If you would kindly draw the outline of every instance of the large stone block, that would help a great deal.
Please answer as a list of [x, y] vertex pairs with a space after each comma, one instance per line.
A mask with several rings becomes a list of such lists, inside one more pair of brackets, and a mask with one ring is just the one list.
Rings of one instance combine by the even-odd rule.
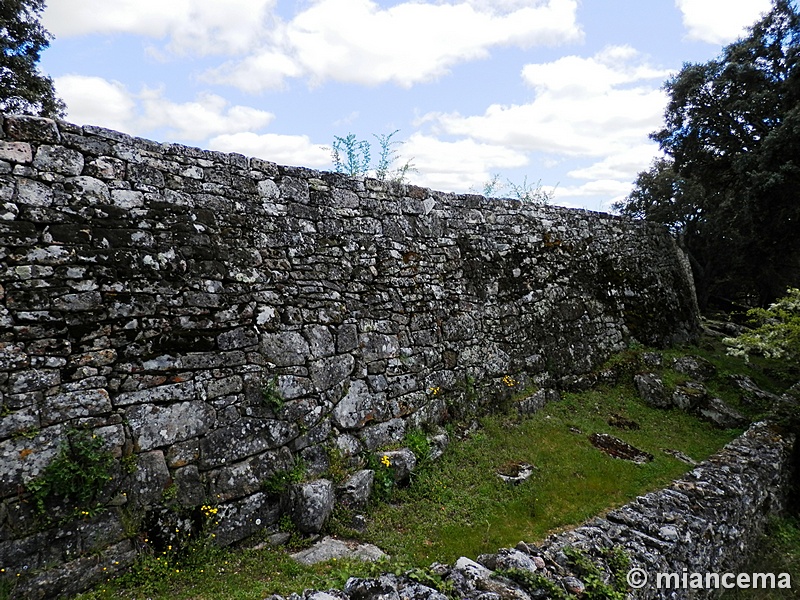
[[365, 381], [361, 380], [356, 380], [351, 382], [348, 392], [337, 404], [333, 412], [333, 417], [336, 424], [345, 429], [356, 429], [373, 420], [384, 420], [389, 414], [389, 410], [385, 403], [386, 393], [373, 393]]
[[212, 428], [216, 418], [214, 409], [204, 402], [196, 401], [189, 401], [164, 406], [151, 404], [136, 405], [127, 409], [125, 413], [136, 445], [142, 451], [163, 447], [195, 437], [202, 436]]
[[73, 176], [80, 175], [83, 169], [84, 163], [84, 157], [77, 151], [59, 146], [41, 145], [37, 151], [33, 161], [33, 167], [43, 171], [50, 171], [69, 176]]
[[332, 482], [324, 479], [293, 485], [290, 490], [290, 502], [292, 519], [296, 527], [303, 533], [319, 533], [333, 511], [335, 498], [334, 489]]

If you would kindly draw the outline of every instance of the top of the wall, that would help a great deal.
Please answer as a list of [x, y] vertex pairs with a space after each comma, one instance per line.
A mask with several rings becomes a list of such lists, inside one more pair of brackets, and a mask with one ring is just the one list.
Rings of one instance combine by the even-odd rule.
[[[256, 157], [249, 157], [239, 153], [228, 153], [168, 142], [159, 142], [92, 125], [80, 126], [63, 120], [23, 115], [0, 114], [0, 159], [23, 164], [32, 162], [34, 153], [30, 145], [63, 145], [93, 156], [114, 156], [129, 162], [151, 163], [161, 157], [168, 157], [190, 164], [198, 161], [202, 166], [225, 165], [244, 170], [258, 171], [269, 177], [287, 175], [309, 179], [334, 177], [340, 180], [340, 185], [358, 190], [389, 191], [423, 201], [423, 210], [430, 210], [432, 200], [439, 204], [487, 211], [525, 208], [541, 214], [565, 212], [592, 215], [597, 218], [626, 221], [645, 228], [664, 229], [659, 225], [608, 213], [554, 205], [525, 203], [513, 198], [494, 199], [477, 194], [462, 194], [438, 191], [433, 189], [394, 181], [384, 181], [367, 177], [354, 177], [339, 173], [317, 170], [305, 167], [282, 165]], [[67, 175], [80, 175], [80, 173], [63, 173]], [[163, 165], [153, 164], [157, 168]]]

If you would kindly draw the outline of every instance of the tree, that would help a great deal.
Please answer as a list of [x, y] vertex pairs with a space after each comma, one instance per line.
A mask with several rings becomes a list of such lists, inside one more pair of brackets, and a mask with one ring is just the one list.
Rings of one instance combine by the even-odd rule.
[[751, 309], [748, 313], [751, 323], [755, 328], [734, 338], [726, 338], [722, 341], [729, 347], [728, 354], [747, 357], [751, 354], [760, 354], [769, 358], [785, 359], [787, 363], [796, 367], [800, 364], [800, 290], [790, 288], [783, 297], [767, 309], [759, 308]]
[[40, 73], [36, 66], [40, 58], [40, 53], [49, 46], [50, 35], [39, 22], [39, 16], [45, 6], [44, 0], [3, 0], [0, 4], [0, 84], [0, 111], [7, 112], [52, 117], [63, 116], [65, 108], [64, 102], [56, 97], [52, 79]]
[[624, 213], [665, 223], [679, 235], [692, 260], [701, 306], [712, 296], [745, 299], [765, 306], [800, 277], [800, 264], [800, 124], [800, 15], [792, 0], [774, 0], [771, 10], [749, 30], [749, 35], [724, 48], [719, 58], [704, 64], [688, 64], [664, 85], [670, 97], [663, 129], [651, 135], [668, 157], [655, 163], [650, 171], [640, 174], [633, 193], [616, 207]]

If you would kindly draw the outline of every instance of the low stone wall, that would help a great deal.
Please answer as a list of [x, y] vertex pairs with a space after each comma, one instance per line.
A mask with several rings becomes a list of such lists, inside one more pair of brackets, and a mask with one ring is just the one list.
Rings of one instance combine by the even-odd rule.
[[[521, 542], [514, 548], [501, 549], [497, 554], [478, 556], [478, 563], [464, 557], [451, 566], [435, 565], [433, 571], [456, 597], [478, 600], [502, 599], [527, 600], [549, 597], [543, 587], [521, 585], [501, 572], [513, 569], [543, 577], [564, 593], [578, 594], [586, 588], [587, 578], [572, 569], [566, 551], [577, 550], [592, 561], [607, 580], [612, 575], [608, 551], [620, 546], [631, 560], [630, 568], [642, 569], [649, 580], [639, 589], [631, 589], [626, 597], [644, 600], [666, 599], [695, 599], [717, 597], [723, 587], [707, 587], [705, 573], [733, 573], [733, 582], [752, 554], [752, 544], [763, 531], [769, 518], [782, 512], [786, 507], [796, 466], [793, 460], [795, 436], [782, 434], [766, 423], [757, 423], [723, 449], [667, 488], [646, 495], [568, 532], [553, 536], [540, 546]], [[332, 600], [378, 600], [408, 598], [416, 600], [446, 600], [447, 596], [407, 576], [385, 575], [375, 579], [350, 579], [343, 591], [313, 592], [290, 596], [290, 600]], [[677, 574], [677, 579], [662, 579], [658, 588], [658, 573]], [[787, 581], [776, 572], [775, 583]], [[791, 581], [792, 589], [800, 588], [800, 581]], [[694, 572], [703, 574], [699, 584]]]
[[[331, 451], [353, 457], [402, 440], [407, 429], [438, 423], [454, 414], [484, 409], [532, 383], [544, 388], [572, 384], [633, 340], [658, 346], [693, 338], [699, 329], [690, 277], [672, 237], [661, 227], [602, 214], [463, 195], [278, 165], [262, 160], [139, 139], [105, 129], [29, 117], [0, 116], [0, 561], [9, 572], [29, 573], [44, 596], [74, 589], [131, 564], [142, 522], [167, 499], [188, 510], [212, 502], [222, 518], [216, 534], [220, 543], [232, 543], [278, 521], [281, 506], [263, 490], [264, 481], [302, 461], [311, 477], [325, 472]], [[45, 497], [47, 521], [37, 511], [29, 490], [59, 455], [74, 429], [100, 438], [114, 457], [107, 486], [90, 502]]]

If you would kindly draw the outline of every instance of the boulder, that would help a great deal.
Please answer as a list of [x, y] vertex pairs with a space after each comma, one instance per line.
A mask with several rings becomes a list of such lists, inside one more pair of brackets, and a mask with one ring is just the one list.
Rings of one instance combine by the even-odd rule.
[[688, 382], [683, 384], [678, 385], [674, 391], [672, 397], [672, 403], [677, 407], [686, 411], [691, 411], [703, 404], [707, 397], [707, 391], [703, 385], [695, 382]]
[[318, 533], [322, 528], [334, 509], [334, 488], [331, 481], [324, 479], [292, 485], [290, 489], [290, 503], [291, 517], [298, 530], [304, 533]]
[[780, 400], [779, 396], [763, 390], [748, 376], [733, 374], [728, 378], [741, 389], [741, 400], [750, 404], [757, 403], [763, 403], [768, 405], [772, 405]]
[[357, 471], [353, 474], [342, 484], [337, 488], [337, 497], [340, 503], [349, 508], [360, 508], [366, 506], [372, 493], [374, 477], [374, 471], [369, 469], [365, 469]]
[[725, 429], [742, 427], [746, 426], [749, 422], [745, 417], [733, 409], [720, 399], [711, 397], [707, 399], [703, 406], [699, 407], [697, 411], [698, 415], [705, 420], [709, 421], [718, 427]]
[[518, 569], [532, 572], [537, 570], [538, 566], [531, 556], [517, 549], [504, 548], [500, 550], [495, 554], [483, 554], [478, 557], [477, 562], [492, 570], [503, 570]]
[[380, 462], [384, 456], [389, 460], [389, 465], [392, 469], [394, 474], [394, 479], [397, 484], [408, 480], [411, 474], [416, 467], [416, 457], [410, 449], [406, 448], [380, 453], [376, 455]]
[[708, 361], [702, 358], [694, 356], [685, 356], [674, 359], [672, 367], [677, 372], [687, 375], [693, 379], [701, 381], [706, 381], [712, 378], [716, 373], [716, 367]]
[[360, 544], [356, 542], [340, 540], [326, 536], [321, 540], [305, 550], [292, 554], [291, 557], [302, 564], [311, 565], [334, 559], [355, 559], [369, 561], [375, 561], [388, 556], [373, 544]]
[[671, 405], [671, 400], [667, 394], [662, 380], [654, 373], [637, 374], [634, 378], [634, 384], [639, 395], [646, 404], [652, 407], [659, 408], [669, 408]]

